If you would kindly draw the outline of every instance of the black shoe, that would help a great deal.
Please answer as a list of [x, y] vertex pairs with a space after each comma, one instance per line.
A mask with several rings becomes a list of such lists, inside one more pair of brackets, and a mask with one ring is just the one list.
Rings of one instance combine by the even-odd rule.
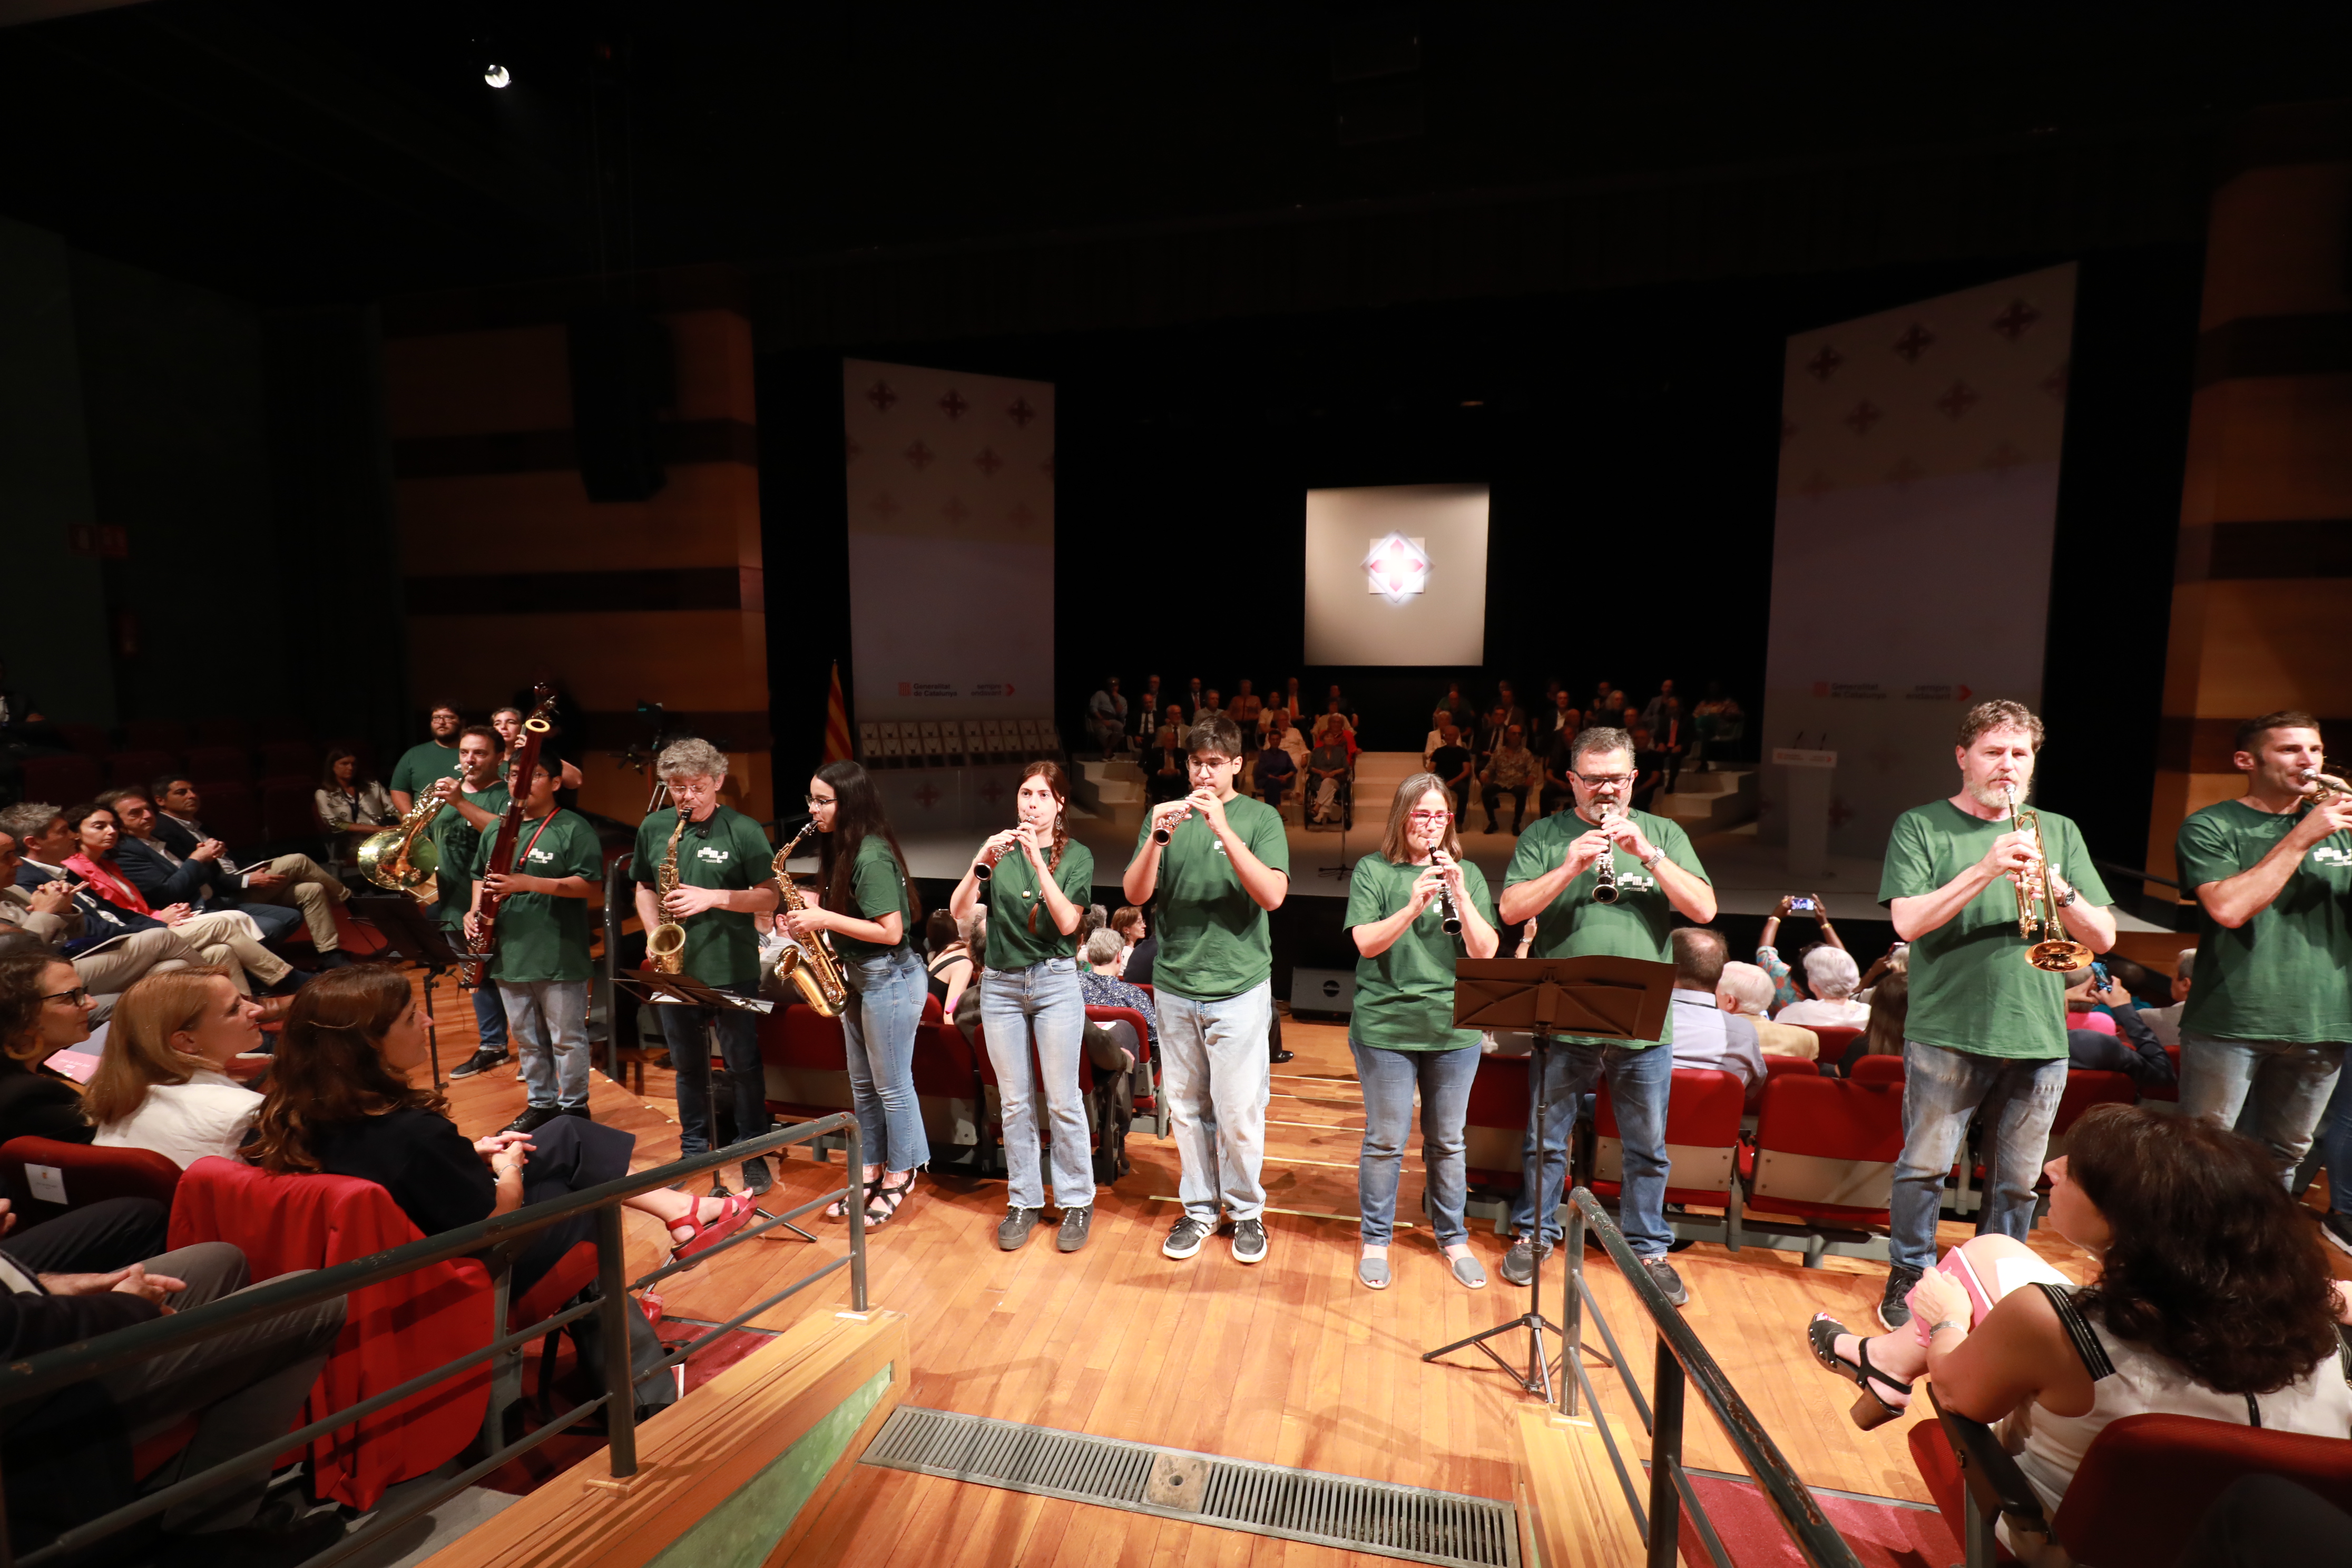
[[2352, 1219], [2331, 1211], [2322, 1216], [2322, 1237], [2338, 1250], [2352, 1255]]
[[1643, 1267], [1650, 1280], [1656, 1285], [1665, 1296], [1670, 1305], [1678, 1308], [1685, 1306], [1689, 1299], [1687, 1290], [1669, 1260], [1664, 1256], [1643, 1258]]
[[743, 1163], [741, 1167], [742, 1192], [755, 1196], [767, 1193], [773, 1185], [773, 1180], [765, 1158], [756, 1158]]
[[1884, 1328], [1890, 1332], [1899, 1330], [1910, 1321], [1912, 1313], [1906, 1299], [1923, 1276], [1924, 1269], [1916, 1266], [1891, 1265], [1889, 1274], [1876, 1314]]
[[562, 1114], [556, 1107], [530, 1106], [503, 1128], [502, 1131], [529, 1134], [556, 1120]]
[[1071, 1253], [1081, 1249], [1086, 1245], [1089, 1232], [1092, 1205], [1065, 1209], [1057, 1229], [1057, 1249], [1064, 1253]]
[[471, 1077], [509, 1063], [511, 1058], [509, 1051], [484, 1047], [479, 1049], [467, 1060], [451, 1070], [448, 1076], [452, 1080]]
[[1504, 1279], [1515, 1285], [1526, 1286], [1531, 1283], [1536, 1273], [1553, 1250], [1550, 1243], [1538, 1245], [1529, 1237], [1522, 1237], [1516, 1239], [1507, 1250], [1500, 1266], [1500, 1272]]
[[352, 966], [355, 961], [339, 949], [317, 953], [316, 960], [320, 973]]
[[1295, 1052], [1287, 1049], [1271, 1049], [1269, 1055], [1270, 1065], [1278, 1065], [1289, 1062], [1295, 1058]]
[[593, 1121], [593, 1118], [591, 1108], [585, 1105], [557, 1108], [560, 1115]]
[[997, 1228], [997, 1242], [1002, 1251], [1016, 1251], [1025, 1245], [1042, 1216], [1042, 1208], [1012, 1205]]
[[1190, 1258], [1198, 1253], [1203, 1242], [1214, 1227], [1193, 1217], [1187, 1213], [1177, 1217], [1162, 1245], [1163, 1256], [1172, 1259]]
[[1267, 1255], [1269, 1238], [1262, 1219], [1253, 1218], [1235, 1222], [1231, 1244], [1233, 1255], [1236, 1261], [1246, 1265], [1262, 1262]]

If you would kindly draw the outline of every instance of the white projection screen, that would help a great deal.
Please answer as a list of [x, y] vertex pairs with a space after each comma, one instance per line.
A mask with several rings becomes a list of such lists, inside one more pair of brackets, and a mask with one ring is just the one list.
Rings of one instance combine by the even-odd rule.
[[[1483, 665], [1489, 506], [1489, 487], [1466, 483], [1310, 489], [1306, 494], [1305, 579], [1305, 662], [1318, 666]], [[1392, 540], [1394, 544], [1371, 565], [1376, 551]]]
[[[1897, 814], [1954, 790], [1953, 737], [1960, 711], [1972, 700], [2008, 697], [2038, 708], [2042, 677], [2076, 272], [2069, 263], [1790, 337], [1787, 348], [1762, 741], [1765, 749], [1802, 745], [1838, 752], [1830, 845], [1834, 853], [1877, 858]], [[1766, 767], [1759, 837], [1785, 842], [1774, 768]]]

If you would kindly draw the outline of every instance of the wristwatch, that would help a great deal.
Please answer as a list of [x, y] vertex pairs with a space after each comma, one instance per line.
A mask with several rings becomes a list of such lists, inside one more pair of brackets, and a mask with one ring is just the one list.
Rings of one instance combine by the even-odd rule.
[[2074, 887], [2053, 877], [2052, 880], [2055, 883], [2058, 890], [2053, 895], [2054, 908], [2063, 909], [2073, 907], [2079, 894]]
[[1653, 870], [1659, 860], [1664, 858], [1665, 852], [1663, 847], [1654, 847], [1653, 852], [1640, 861], [1645, 870]]

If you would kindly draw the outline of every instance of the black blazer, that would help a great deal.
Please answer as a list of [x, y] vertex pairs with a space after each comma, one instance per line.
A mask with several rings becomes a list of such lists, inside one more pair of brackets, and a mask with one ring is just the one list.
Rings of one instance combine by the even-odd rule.
[[[193, 852], [201, 840], [200, 834], [158, 808], [156, 812], [156, 836], [174, 853], [184, 858]], [[130, 837], [125, 834], [123, 841], [128, 842]]]
[[114, 859], [125, 876], [154, 909], [160, 909], [182, 901], [199, 906], [214, 896], [226, 897], [217, 863], [183, 858], [177, 866], [156, 847], [125, 834], [115, 847]]
[[96, 1130], [82, 1114], [81, 1095], [66, 1080], [30, 1069], [16, 1059], [0, 1055], [0, 1144], [16, 1137], [34, 1136], [85, 1145], [93, 1142]]
[[[58, 945], [59, 955], [69, 958], [119, 935], [152, 929], [167, 929], [158, 921], [115, 905], [86, 890], [78, 890], [73, 894], [75, 909], [83, 916], [83, 936]], [[17, 886], [34, 891], [56, 879], [78, 880], [71, 872], [57, 868], [37, 867], [27, 859], [20, 864], [16, 880]]]

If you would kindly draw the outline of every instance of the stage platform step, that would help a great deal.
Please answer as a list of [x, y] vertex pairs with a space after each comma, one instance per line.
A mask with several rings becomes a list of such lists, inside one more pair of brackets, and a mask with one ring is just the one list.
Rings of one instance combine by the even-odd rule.
[[1147, 805], [1146, 779], [1138, 764], [1128, 759], [1076, 759], [1077, 773], [1070, 782], [1074, 797], [1089, 813], [1131, 831], [1139, 830]]
[[1677, 779], [1675, 791], [1656, 796], [1655, 814], [1674, 819], [1693, 836], [1723, 831], [1755, 818], [1757, 808], [1756, 774], [1751, 769], [1696, 773], [1685, 771]]

